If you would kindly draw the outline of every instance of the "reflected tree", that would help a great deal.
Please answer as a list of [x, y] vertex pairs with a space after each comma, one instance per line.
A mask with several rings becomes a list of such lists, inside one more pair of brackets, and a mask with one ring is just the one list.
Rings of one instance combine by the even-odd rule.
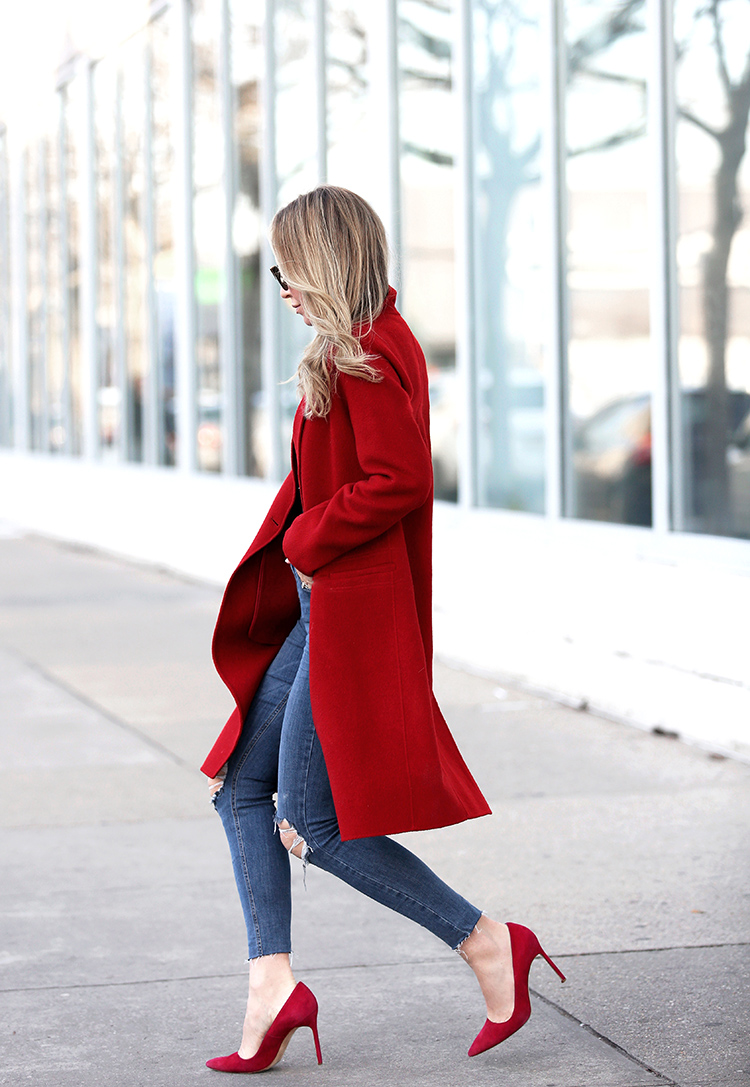
[[702, 262], [702, 303], [708, 362], [705, 444], [702, 482], [711, 496], [705, 507], [702, 527], [709, 532], [725, 533], [729, 522], [729, 492], [726, 450], [731, 420], [726, 368], [727, 345], [730, 317], [729, 259], [734, 238], [743, 220], [743, 211], [739, 185], [739, 173], [746, 152], [748, 124], [750, 113], [750, 47], [738, 47], [735, 24], [727, 16], [745, 8], [745, 26], [750, 25], [750, 4], [745, 0], [710, 0], [703, 2], [688, 1], [693, 8], [685, 35], [675, 44], [678, 64], [686, 61], [695, 44], [708, 37], [712, 43], [722, 101], [718, 112], [723, 113], [723, 124], [710, 123], [695, 106], [681, 103], [678, 107], [680, 117], [698, 128], [714, 141], [718, 152], [718, 164], [713, 180], [710, 240]]

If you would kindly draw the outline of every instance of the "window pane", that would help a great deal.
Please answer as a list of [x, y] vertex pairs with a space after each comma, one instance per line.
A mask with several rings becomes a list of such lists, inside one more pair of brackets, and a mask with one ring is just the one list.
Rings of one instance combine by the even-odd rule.
[[117, 330], [116, 265], [114, 236], [115, 208], [115, 131], [117, 75], [116, 67], [108, 61], [100, 61], [94, 72], [96, 198], [96, 239], [97, 243], [96, 282], [96, 335], [98, 432], [102, 459], [116, 459], [118, 455], [122, 408], [117, 369]]
[[40, 147], [36, 143], [26, 148], [24, 155], [24, 196], [26, 223], [26, 300], [29, 415], [29, 433], [31, 449], [42, 450], [46, 448], [46, 370], [44, 354], [45, 340], [45, 297], [43, 275], [42, 242], [44, 235], [43, 210], [40, 187]]
[[650, 263], [646, 184], [649, 173], [646, 138], [646, 75], [645, 4], [620, 0], [570, 0], [566, 8], [566, 35], [569, 78], [566, 100], [568, 209], [569, 405], [572, 416], [571, 492], [568, 512], [577, 517], [642, 525], [651, 525], [651, 463], [650, 398], [653, 370], [649, 309]]
[[261, 77], [263, 66], [262, 8], [258, 2], [248, 4], [247, 0], [233, 0], [230, 12], [232, 23], [232, 81], [234, 100], [235, 203], [232, 220], [232, 239], [239, 279], [238, 333], [239, 353], [242, 369], [240, 386], [243, 403], [242, 412], [245, 472], [252, 476], [264, 476], [268, 474], [269, 452], [268, 414], [262, 386], [260, 304], [260, 275], [269, 273], [259, 265], [263, 226], [260, 211], [260, 187], [259, 164], [261, 149]]
[[66, 327], [64, 305], [64, 278], [63, 227], [61, 181], [61, 146], [60, 113], [50, 127], [51, 135], [46, 142], [45, 201], [47, 212], [47, 271], [46, 275], [47, 289], [47, 384], [49, 431], [49, 449], [53, 452], [61, 452], [65, 449], [66, 424], [65, 395]]
[[750, 4], [736, 0], [722, 0], [711, 6], [693, 0], [678, 0], [675, 9], [676, 25], [678, 125], [676, 143], [679, 197], [679, 233], [677, 255], [680, 302], [679, 372], [681, 397], [678, 433], [681, 475], [676, 498], [676, 529], [750, 538], [750, 163], [746, 154], [750, 25]]
[[9, 239], [9, 168], [6, 136], [4, 131], [0, 131], [0, 446], [12, 446], [13, 439], [12, 428], [13, 424], [12, 413], [13, 394], [10, 327], [10, 262]]
[[541, 225], [539, 60], [542, 51], [538, 0], [519, 5], [516, 0], [488, 4], [477, 0], [474, 10], [475, 140], [476, 286], [474, 320], [476, 357], [475, 432], [479, 504], [539, 512], [544, 511], [545, 431], [543, 349], [540, 301], [544, 296], [541, 268], [544, 233]]
[[128, 422], [128, 458], [134, 461], [142, 461], [144, 457], [144, 395], [149, 362], [146, 318], [148, 303], [148, 269], [145, 224], [145, 182], [144, 137], [146, 109], [145, 100], [146, 77], [143, 52], [143, 36], [137, 35], [123, 46], [121, 52], [121, 80], [118, 97], [121, 104], [121, 154], [122, 196], [124, 340], [126, 383], [128, 404], [126, 414]]
[[154, 385], [157, 398], [157, 462], [164, 465], [174, 465], [176, 453], [174, 337], [175, 292], [174, 241], [173, 231], [175, 170], [174, 158], [173, 105], [170, 67], [172, 48], [172, 13], [168, 12], [150, 23], [149, 36], [151, 71], [151, 153], [154, 247], [152, 274], [155, 305], [154, 320], [154, 339], [156, 378]]
[[219, 5], [216, 0], [193, 0], [192, 11], [193, 58], [193, 151], [196, 339], [197, 393], [197, 462], [199, 468], [212, 471], [221, 470], [224, 438], [221, 400], [222, 394], [220, 355], [220, 319], [226, 291], [225, 256], [225, 220], [224, 145], [219, 82]]
[[65, 440], [65, 451], [80, 455], [82, 448], [82, 404], [80, 318], [80, 230], [81, 138], [83, 126], [84, 98], [80, 79], [74, 79], [64, 89], [64, 165], [66, 241], [65, 256], [65, 295], [64, 299], [68, 354], [66, 372], [66, 408], [67, 422]]
[[387, 197], [387, 114], [382, 95], [377, 93], [372, 81], [383, 77], [375, 69], [376, 64], [384, 65], [385, 29], [385, 10], [369, 0], [329, 0], [327, 7], [327, 97], [328, 179], [330, 183], [348, 188], [362, 195], [380, 214], [384, 214], [384, 202]]
[[454, 161], [457, 126], [456, 106], [452, 90], [452, 47], [454, 20], [450, 5], [418, 0], [399, 0], [399, 45], [402, 217], [402, 296], [399, 306], [425, 352], [430, 379], [431, 425], [436, 499], [457, 500], [457, 432], [455, 282], [454, 197]]

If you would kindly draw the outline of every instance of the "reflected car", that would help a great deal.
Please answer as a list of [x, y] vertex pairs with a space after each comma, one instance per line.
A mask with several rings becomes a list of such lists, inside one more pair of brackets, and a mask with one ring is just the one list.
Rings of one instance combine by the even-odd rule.
[[221, 471], [222, 457], [223, 442], [221, 412], [221, 398], [219, 393], [213, 390], [201, 389], [198, 395], [197, 461], [199, 469], [206, 471]]
[[[644, 393], [621, 398], [606, 405], [589, 418], [578, 422], [574, 432], [575, 514], [578, 518], [645, 526], [652, 524], [651, 485], [651, 397]], [[693, 483], [690, 492], [691, 507], [686, 513], [691, 522], [700, 523], [710, 510], [711, 482], [707, 477], [708, 403], [705, 388], [685, 390], [682, 396], [683, 417], [690, 460], [689, 469]], [[739, 487], [744, 467], [744, 456], [735, 442], [740, 440], [738, 429], [750, 412], [750, 394], [740, 390], [728, 390], [727, 459], [731, 494]], [[750, 496], [734, 500], [731, 507], [736, 511], [749, 509]]]
[[735, 431], [727, 451], [727, 461], [729, 468], [729, 504], [731, 520], [730, 530], [732, 535], [750, 539], [750, 410]]

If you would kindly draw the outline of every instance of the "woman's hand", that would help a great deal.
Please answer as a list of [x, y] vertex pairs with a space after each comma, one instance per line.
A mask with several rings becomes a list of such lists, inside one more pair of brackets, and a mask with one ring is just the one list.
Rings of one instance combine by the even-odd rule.
[[303, 588], [307, 590], [311, 590], [313, 583], [313, 577], [309, 575], [306, 575], [297, 569], [293, 567], [295, 569]]
[[214, 778], [209, 781], [209, 795], [212, 798], [219, 792], [224, 785], [227, 773], [227, 764], [225, 763]]
[[310, 575], [303, 574], [300, 570], [293, 566], [287, 557], [285, 561], [296, 574], [299, 578], [303, 588], [309, 591], [312, 587], [313, 583], [313, 577]]

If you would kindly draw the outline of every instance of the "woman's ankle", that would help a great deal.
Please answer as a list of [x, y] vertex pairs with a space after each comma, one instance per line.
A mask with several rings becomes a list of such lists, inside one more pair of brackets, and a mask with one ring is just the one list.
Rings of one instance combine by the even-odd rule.
[[291, 969], [290, 956], [285, 953], [279, 953], [266, 956], [261, 956], [251, 960], [249, 964], [249, 990], [251, 994], [256, 995], [262, 994], [272, 1001], [275, 994], [291, 992], [296, 983]]

